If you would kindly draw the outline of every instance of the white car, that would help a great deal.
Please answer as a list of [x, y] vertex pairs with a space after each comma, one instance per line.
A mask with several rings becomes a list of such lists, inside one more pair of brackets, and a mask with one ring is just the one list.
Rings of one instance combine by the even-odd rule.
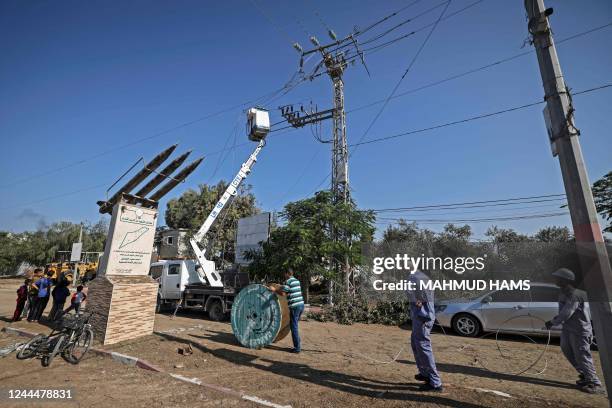
[[[544, 322], [550, 320], [558, 314], [558, 302], [560, 289], [552, 284], [531, 282], [530, 291], [506, 290], [493, 291], [473, 299], [461, 300], [443, 301], [435, 305], [437, 321], [441, 326], [451, 328], [460, 336], [477, 337], [483, 332], [498, 331], [506, 333], [517, 333], [533, 335], [547, 335], [549, 331], [544, 328]], [[551, 332], [553, 336], [559, 336], [560, 328], [554, 327]]]

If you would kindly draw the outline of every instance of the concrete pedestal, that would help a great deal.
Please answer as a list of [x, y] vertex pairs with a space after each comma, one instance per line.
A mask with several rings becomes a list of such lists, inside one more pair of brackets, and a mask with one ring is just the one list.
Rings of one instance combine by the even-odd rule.
[[158, 283], [149, 276], [107, 276], [98, 276], [88, 286], [87, 311], [95, 312], [91, 319], [92, 324], [96, 338], [102, 341], [104, 345], [111, 344], [152, 334], [154, 326], [156, 301], [157, 301]]

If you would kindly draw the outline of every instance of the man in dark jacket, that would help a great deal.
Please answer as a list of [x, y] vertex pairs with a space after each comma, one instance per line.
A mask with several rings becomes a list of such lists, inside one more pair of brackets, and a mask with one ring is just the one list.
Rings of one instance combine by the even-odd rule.
[[53, 305], [48, 317], [49, 320], [53, 321], [57, 319], [62, 316], [64, 306], [67, 298], [70, 294], [70, 290], [68, 288], [65, 283], [61, 283], [54, 288], [52, 292], [53, 301]]

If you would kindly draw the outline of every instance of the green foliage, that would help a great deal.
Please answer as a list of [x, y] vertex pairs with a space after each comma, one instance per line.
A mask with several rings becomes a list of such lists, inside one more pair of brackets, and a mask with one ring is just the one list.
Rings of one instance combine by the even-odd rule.
[[[199, 185], [198, 191], [191, 189], [187, 190], [178, 198], [171, 199], [167, 204], [165, 215], [166, 224], [171, 228], [186, 228], [192, 234], [196, 232], [208, 216], [227, 188], [228, 184], [223, 180], [212, 187], [205, 184]], [[223, 254], [222, 259], [229, 263], [233, 262], [235, 253], [234, 242], [238, 219], [256, 214], [260, 212], [256, 206], [255, 197], [250, 191], [250, 186], [246, 185], [241, 187], [236, 196], [226, 206], [220, 215], [218, 220], [214, 223], [207, 235], [208, 243], [208, 253], [213, 254], [212, 259], [218, 262], [222, 261], [216, 254]]]
[[[0, 274], [14, 274], [22, 261], [39, 266], [43, 266], [47, 263], [56, 260], [57, 251], [71, 251], [72, 243], [78, 241], [80, 225], [69, 222], [58, 222], [45, 229], [31, 232], [13, 233], [0, 231]], [[84, 224], [83, 229], [83, 251], [103, 252], [108, 228], [107, 222], [101, 220], [95, 224]]]
[[[374, 231], [374, 216], [371, 212], [358, 210], [353, 202], [345, 203], [334, 203], [332, 194], [328, 191], [316, 192], [313, 197], [287, 204], [279, 216], [286, 223], [272, 232], [269, 242], [263, 244], [262, 251], [248, 254], [252, 262], [248, 270], [254, 279], [268, 278], [280, 280], [288, 267], [293, 267], [297, 278], [303, 283], [303, 288], [307, 289], [312, 277], [320, 276], [328, 280], [340, 281], [340, 272], [333, 269], [334, 259], [343, 260], [347, 257], [350, 267], [362, 266], [363, 260], [360, 243], [371, 242]], [[335, 234], [341, 238], [337, 242], [334, 238]]]
[[336, 297], [336, 301], [333, 306], [325, 309], [320, 313], [308, 313], [307, 317], [321, 322], [332, 321], [341, 324], [366, 323], [371, 324], [400, 325], [406, 322], [410, 313], [409, 304], [405, 296], [401, 299], [389, 300], [380, 300], [376, 302], [368, 302], [367, 298], [363, 293], [359, 293], [353, 298], [348, 298], [344, 293], [339, 293]]
[[494, 242], [497, 243], [525, 242], [529, 240], [529, 237], [525, 235], [517, 233], [512, 229], [508, 229], [498, 228], [497, 225], [489, 228], [485, 234], [488, 237]]
[[533, 237], [534, 240], [541, 242], [570, 242], [572, 239], [569, 229], [566, 227], [562, 227], [552, 226], [550, 227], [543, 228], [536, 233]]
[[612, 171], [611, 171], [598, 180], [593, 184], [592, 191], [597, 211], [609, 223], [603, 230], [603, 232], [612, 233]]

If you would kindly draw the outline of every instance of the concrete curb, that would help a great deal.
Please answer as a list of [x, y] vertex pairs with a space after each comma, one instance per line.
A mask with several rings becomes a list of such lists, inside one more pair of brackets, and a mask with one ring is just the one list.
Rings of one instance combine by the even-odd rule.
[[[280, 405], [260, 398], [255, 396], [248, 395], [240, 391], [236, 391], [232, 389], [217, 385], [206, 383], [197, 378], [190, 378], [177, 374], [167, 372], [147, 361], [139, 358], [123, 354], [93, 347], [89, 349], [95, 353], [102, 356], [111, 358], [113, 360], [122, 364], [168, 375], [177, 380], [226, 394], [264, 406], [275, 408], [291, 408], [291, 405]], [[32, 338], [37, 334], [21, 329], [9, 327], [4, 327], [1, 331], [25, 337]]]

